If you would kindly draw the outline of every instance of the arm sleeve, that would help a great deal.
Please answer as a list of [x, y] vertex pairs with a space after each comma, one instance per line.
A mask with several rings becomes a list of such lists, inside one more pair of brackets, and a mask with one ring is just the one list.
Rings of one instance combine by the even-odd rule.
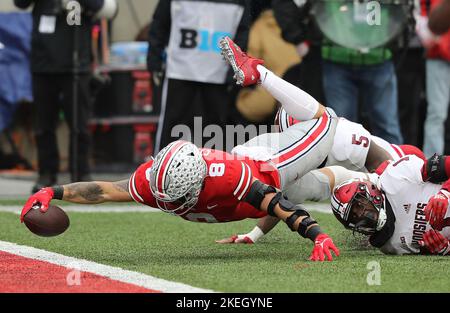
[[162, 71], [162, 63], [163, 61], [162, 56], [165, 48], [168, 44], [170, 36], [171, 22], [171, 0], [160, 0], [158, 3], [153, 16], [153, 19], [150, 25], [149, 34], [149, 47], [147, 60], [147, 64], [149, 71]]
[[21, 9], [25, 9], [31, 5], [34, 1], [35, 0], [14, 0], [14, 5], [19, 8]]

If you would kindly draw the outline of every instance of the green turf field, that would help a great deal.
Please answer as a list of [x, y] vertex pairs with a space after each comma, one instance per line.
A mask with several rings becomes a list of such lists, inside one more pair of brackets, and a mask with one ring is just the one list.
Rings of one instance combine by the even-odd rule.
[[[75, 213], [71, 212], [71, 226], [65, 234], [55, 238], [41, 238], [32, 234], [19, 222], [18, 215], [10, 213], [0, 213], [0, 240], [27, 245], [72, 256], [149, 274], [162, 278], [186, 283], [197, 287], [230, 292], [321, 292], [325, 291], [340, 292], [392, 292], [413, 291], [417, 292], [450, 291], [450, 259], [446, 257], [416, 256], [385, 256], [375, 250], [364, 246], [360, 238], [353, 237], [351, 233], [342, 229], [332, 215], [313, 213], [333, 238], [343, 254], [333, 262], [315, 263], [306, 261], [313, 246], [310, 241], [304, 240], [281, 224], [269, 235], [254, 245], [218, 245], [213, 241], [234, 233], [247, 231], [253, 227], [255, 222], [251, 220], [224, 224], [206, 224], [189, 222], [163, 213]], [[367, 264], [371, 261], [378, 261], [381, 267], [381, 286], [369, 286], [366, 281], [368, 271]]]

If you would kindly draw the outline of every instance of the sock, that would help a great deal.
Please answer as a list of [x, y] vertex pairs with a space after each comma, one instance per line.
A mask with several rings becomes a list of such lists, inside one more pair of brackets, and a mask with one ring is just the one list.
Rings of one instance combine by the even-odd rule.
[[257, 65], [257, 69], [260, 75], [261, 86], [269, 92], [275, 99], [279, 101], [288, 114], [294, 118], [303, 121], [313, 119], [318, 110], [320, 105], [319, 102], [310, 95], [302, 90], [279, 77], [261, 65]]

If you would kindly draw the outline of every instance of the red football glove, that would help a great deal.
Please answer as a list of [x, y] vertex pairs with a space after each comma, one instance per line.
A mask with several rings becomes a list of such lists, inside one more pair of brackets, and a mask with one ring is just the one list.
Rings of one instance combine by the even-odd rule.
[[442, 234], [435, 230], [431, 229], [429, 230], [423, 234], [423, 240], [419, 241], [419, 245], [426, 248], [430, 252], [433, 254], [446, 255], [450, 252], [450, 247], [449, 240], [442, 235]]
[[446, 190], [442, 190], [435, 195], [431, 197], [425, 209], [425, 217], [432, 227], [437, 230], [442, 230], [443, 226], [443, 222], [449, 203], [449, 199]]
[[38, 206], [41, 212], [45, 213], [46, 212], [51, 201], [53, 199], [54, 193], [53, 189], [49, 187], [47, 187], [42, 189], [30, 197], [24, 206], [22, 210], [20, 218], [21, 222], [23, 222], [24, 217], [33, 207]]
[[316, 237], [314, 244], [314, 247], [311, 255], [309, 259], [312, 261], [324, 261], [325, 259], [325, 255], [328, 259], [328, 261], [332, 261], [333, 259], [331, 254], [330, 249], [333, 251], [336, 256], [339, 256], [339, 250], [334, 244], [331, 238], [326, 234], [321, 234]]

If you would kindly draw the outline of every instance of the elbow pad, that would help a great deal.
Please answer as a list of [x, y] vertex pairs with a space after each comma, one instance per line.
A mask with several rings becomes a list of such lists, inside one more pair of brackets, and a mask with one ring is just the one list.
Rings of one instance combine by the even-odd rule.
[[265, 196], [266, 195], [270, 193], [276, 193], [277, 191], [273, 186], [267, 185], [258, 180], [255, 180], [252, 184], [249, 191], [248, 192], [243, 199], [243, 200], [251, 205], [257, 209], [260, 210], [261, 204]]

